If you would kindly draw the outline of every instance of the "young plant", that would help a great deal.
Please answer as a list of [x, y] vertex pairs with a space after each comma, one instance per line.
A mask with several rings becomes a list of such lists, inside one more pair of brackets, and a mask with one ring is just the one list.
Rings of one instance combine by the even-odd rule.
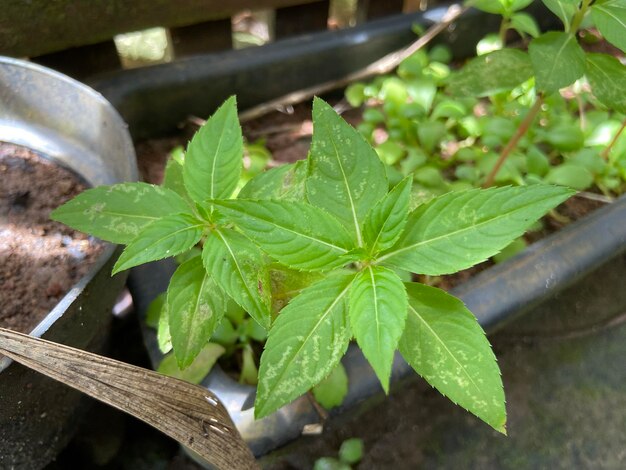
[[[577, 41], [577, 34], [583, 23], [593, 23], [608, 42], [626, 52], [626, 9], [620, 0], [600, 0], [594, 3], [590, 0], [543, 0], [543, 2], [563, 23], [564, 31], [551, 31], [538, 35], [538, 29], [525, 20], [526, 25], [514, 24], [511, 18], [520, 13], [513, 13], [529, 4], [528, 0], [478, 0], [474, 6], [487, 12], [501, 14], [503, 18], [501, 31], [512, 28], [523, 34], [528, 33], [534, 36], [528, 47], [528, 52], [507, 48], [488, 53], [472, 60], [463, 69], [453, 76], [449, 84], [451, 90], [464, 95], [483, 96], [515, 88], [530, 78], [534, 78], [536, 99], [515, 133], [500, 154], [499, 158], [485, 182], [486, 187], [492, 185], [499, 170], [531, 126], [547, 97], [585, 77], [598, 101], [608, 108], [626, 114], [626, 96], [623, 91], [626, 86], [626, 67], [618, 59], [607, 54], [585, 53]], [[504, 46], [504, 32], [501, 45]]]
[[[180, 366], [185, 367], [203, 349], [222, 318], [229, 296], [270, 332], [261, 359], [255, 414], [257, 418], [266, 416], [323, 381], [337, 367], [353, 336], [376, 373], [384, 390], [388, 391], [395, 350], [422, 376], [445, 395], [501, 432], [505, 432], [504, 395], [498, 365], [480, 325], [460, 300], [436, 288], [402, 280], [399, 273], [408, 272], [437, 276], [463, 270], [499, 252], [535, 221], [574, 193], [570, 189], [546, 185], [451, 192], [413, 208], [411, 176], [403, 179], [390, 190], [384, 167], [374, 149], [326, 103], [317, 98], [313, 105], [314, 134], [308, 160], [265, 172], [252, 179], [235, 199], [229, 199], [237, 183], [242, 163], [241, 131], [236, 118], [235, 100], [229, 99], [191, 141], [183, 161], [169, 166], [165, 189], [135, 182], [87, 191], [55, 212], [55, 219], [112, 241], [128, 244], [114, 268], [115, 272], [146, 262], [193, 251], [173, 275], [165, 300], [173, 349]], [[286, 273], [278, 283], [269, 271]]]
[[[379, 77], [367, 84], [355, 83], [346, 89], [346, 98], [354, 106], [365, 105], [359, 130], [375, 147], [386, 168], [389, 179], [395, 184], [410, 173], [423, 200], [448, 192], [484, 185], [522, 185], [540, 182], [564, 185], [579, 190], [595, 188], [611, 197], [626, 190], [626, 134], [622, 134], [626, 121], [623, 89], [626, 85], [626, 69], [616, 58], [594, 54], [586, 56], [606, 61], [605, 80], [592, 80], [594, 97], [586, 80], [580, 79], [561, 93], [543, 93], [537, 100], [535, 70], [528, 52], [504, 47], [505, 41], [498, 40], [485, 52], [484, 40], [477, 47], [478, 56], [451, 73], [446, 64], [452, 55], [441, 45], [428, 51], [420, 50], [403, 61], [394, 75]], [[504, 39], [509, 28], [536, 38], [542, 36], [531, 17], [518, 11], [528, 2], [487, 0], [476, 2], [477, 7], [503, 16], [501, 32]], [[601, 72], [599, 68], [588, 68], [587, 77]], [[537, 69], [549, 62], [537, 60]], [[587, 26], [591, 17], [583, 15]], [[610, 89], [613, 93], [612, 100], [607, 97]], [[563, 15], [569, 8], [558, 9]], [[577, 10], [572, 5], [572, 19]]]
[[53, 212], [53, 218], [108, 241], [127, 245], [113, 268], [114, 273], [148, 262], [168, 257], [185, 255], [186, 260], [178, 267], [169, 284], [164, 307], [167, 312], [167, 329], [178, 365], [182, 369], [187, 367], [204, 348], [224, 316], [229, 298], [238, 304], [265, 330], [271, 325], [270, 276], [264, 255], [255, 244], [233, 228], [228, 221], [221, 222], [210, 199], [231, 197], [238, 184], [242, 170], [243, 142], [234, 97], [226, 101], [198, 132], [189, 144], [185, 155], [171, 159], [166, 169], [163, 187], [140, 183], [127, 183], [90, 189]]
[[313, 470], [350, 470], [361, 461], [363, 455], [364, 447], [363, 440], [356, 438], [351, 438], [344, 441], [341, 445], [338, 454], [338, 458], [330, 457], [322, 457], [316, 460], [313, 467]]

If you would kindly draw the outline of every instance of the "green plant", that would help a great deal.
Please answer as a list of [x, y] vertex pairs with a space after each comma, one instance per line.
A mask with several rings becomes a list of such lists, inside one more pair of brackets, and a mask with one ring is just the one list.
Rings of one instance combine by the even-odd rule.
[[114, 268], [113, 273], [147, 262], [187, 253], [171, 280], [164, 303], [173, 351], [179, 366], [185, 369], [204, 348], [217, 329], [231, 299], [269, 333], [260, 364], [255, 416], [262, 418], [307, 391], [327, 377], [338, 364], [353, 336], [372, 366], [384, 390], [388, 392], [392, 361], [396, 348], [419, 374], [445, 395], [503, 433], [505, 429], [504, 395], [498, 365], [480, 325], [460, 300], [436, 288], [400, 279], [407, 272], [431, 275], [449, 274], [471, 266], [499, 252], [536, 220], [574, 193], [570, 189], [547, 185], [477, 189], [448, 193], [414, 207], [410, 175], [390, 189], [383, 165], [373, 148], [327, 104], [318, 98], [313, 103], [314, 134], [308, 160], [263, 172], [249, 181], [236, 198], [231, 198], [241, 172], [243, 147], [234, 98], [230, 99], [211, 117], [190, 142], [183, 160], [174, 160], [168, 165], [164, 187], [132, 182], [88, 190], [52, 213], [55, 219], [109, 241], [127, 244]]
[[344, 441], [339, 449], [338, 458], [330, 457], [322, 457], [317, 459], [313, 467], [313, 470], [349, 470], [361, 461], [363, 453], [363, 440], [356, 438], [351, 438]]
[[[626, 69], [617, 59], [606, 54], [584, 53], [576, 41], [577, 30], [595, 20], [601, 33], [617, 46], [623, 46], [622, 36], [626, 35], [624, 9], [615, 2], [598, 2], [592, 5], [584, 2], [553, 0], [544, 2], [563, 20], [566, 31], [541, 34], [532, 17], [520, 11], [529, 1], [477, 0], [475, 7], [503, 16], [499, 34], [481, 41], [477, 48], [479, 55], [452, 73], [446, 63], [451, 58], [438, 46], [429, 52], [418, 51], [401, 64], [395, 75], [378, 78], [368, 84], [354, 84], [346, 90], [346, 98], [355, 106], [366, 105], [360, 130], [376, 147], [391, 180], [396, 181], [411, 173], [424, 199], [450, 191], [471, 187], [509, 184], [522, 185], [544, 182], [566, 185], [581, 190], [594, 186], [607, 195], [619, 194], [626, 189], [626, 135], [621, 135], [626, 119], [625, 87]], [[529, 51], [504, 47], [509, 28], [526, 38], [531, 36]], [[570, 86], [561, 96], [556, 90]]]

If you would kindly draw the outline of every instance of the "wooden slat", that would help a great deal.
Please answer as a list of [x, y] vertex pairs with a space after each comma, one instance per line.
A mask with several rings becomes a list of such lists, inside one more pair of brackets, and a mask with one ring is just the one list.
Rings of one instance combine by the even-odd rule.
[[309, 33], [327, 29], [330, 0], [319, 0], [309, 4], [280, 8], [276, 10], [274, 37], [279, 39], [299, 34]]
[[210, 52], [218, 51], [232, 48], [232, 27], [231, 18], [207, 22], [205, 22], [193, 25], [173, 28], [170, 28], [170, 35], [175, 57], [181, 57]]
[[120, 0], [40, 0], [16, 1], [1, 1], [0, 12], [0, 54], [12, 56], [37, 56], [74, 47], [102, 42], [110, 39], [117, 34], [140, 30], [155, 26], [174, 27], [190, 25], [212, 20], [227, 18], [242, 10], [278, 8], [308, 3], [316, 0]]
[[85, 46], [76, 47], [32, 58], [32, 61], [56, 70], [79, 80], [98, 73], [112, 71], [121, 68], [121, 62], [114, 42], [112, 40], [104, 42]]

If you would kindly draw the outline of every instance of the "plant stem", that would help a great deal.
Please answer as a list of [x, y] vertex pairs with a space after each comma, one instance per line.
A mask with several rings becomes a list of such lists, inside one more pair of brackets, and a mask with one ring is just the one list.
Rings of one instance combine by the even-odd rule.
[[571, 34], [575, 35], [581, 24], [584, 18], [586, 11], [590, 4], [592, 0], [583, 0], [581, 7], [575, 15], [570, 26], [569, 31]]
[[543, 95], [538, 95], [535, 102], [511, 139], [503, 149], [496, 163], [484, 182], [483, 187], [487, 188], [492, 186], [497, 174], [509, 155], [515, 148], [521, 139], [527, 132], [539, 111], [543, 102]]
[[612, 149], [616, 143], [618, 139], [626, 127], [626, 118], [607, 147], [602, 151], [601, 156], [603, 159], [608, 160], [609, 155]]
[[506, 45], [506, 35], [509, 25], [509, 21], [505, 18], [503, 18], [499, 29], [499, 38], [503, 47], [507, 46]]

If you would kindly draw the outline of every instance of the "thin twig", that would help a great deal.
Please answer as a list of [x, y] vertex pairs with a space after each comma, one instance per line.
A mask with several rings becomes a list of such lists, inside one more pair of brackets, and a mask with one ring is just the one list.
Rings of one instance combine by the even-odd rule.
[[616, 200], [614, 198], [601, 194], [592, 193], [583, 191], [579, 191], [574, 196], [586, 199], [604, 203], [612, 203]]
[[608, 160], [609, 155], [612, 149], [616, 143], [618, 139], [626, 127], [626, 119], [625, 119], [622, 124], [619, 130], [618, 130], [613, 138], [607, 147], [602, 151], [601, 156], [603, 159]]
[[258, 468], [253, 456], [237, 430], [224, 407], [210, 391], [180, 380], [94, 354], [8, 330], [0, 327], [0, 353], [23, 365], [76, 389], [96, 399], [134, 416], [161, 431], [187, 447], [218, 469], [247, 469]]
[[539, 94], [534, 104], [527, 114], [511, 139], [503, 149], [495, 165], [487, 177], [483, 186], [485, 188], [491, 187], [499, 170], [505, 162], [510, 153], [515, 149], [521, 138], [525, 135], [537, 114], [539, 113], [544, 98]]
[[450, 6], [440, 22], [434, 24], [416, 41], [407, 47], [387, 55], [364, 68], [339, 79], [330, 81], [302, 90], [285, 95], [279, 98], [262, 104], [240, 113], [240, 121], [244, 122], [256, 118], [283, 106], [296, 104], [310, 98], [347, 85], [355, 81], [364, 80], [376, 75], [388, 73], [397, 67], [403, 60], [422, 48], [465, 12], [469, 8], [454, 4]]

